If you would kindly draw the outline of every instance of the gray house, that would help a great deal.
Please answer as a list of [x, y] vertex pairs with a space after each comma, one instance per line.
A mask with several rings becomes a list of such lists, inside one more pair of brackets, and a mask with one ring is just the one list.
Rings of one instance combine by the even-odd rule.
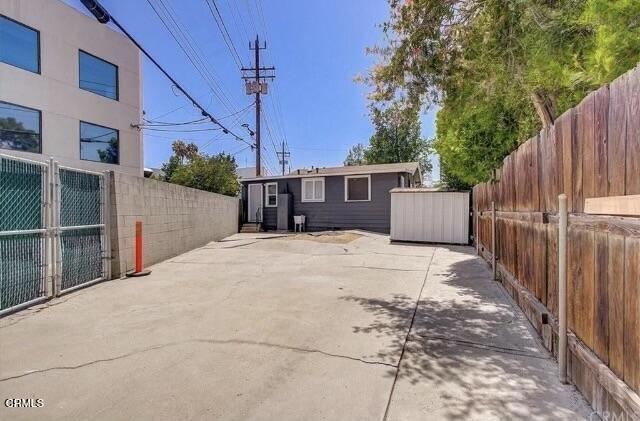
[[270, 176], [247, 178], [242, 179], [243, 231], [268, 230], [293, 230], [294, 215], [304, 215], [306, 219], [306, 230], [311, 231], [343, 229], [360, 229], [386, 233], [390, 231], [391, 200], [389, 190], [398, 187], [415, 187], [421, 184], [421, 175], [418, 163], [404, 163], [303, 169], [281, 176]]

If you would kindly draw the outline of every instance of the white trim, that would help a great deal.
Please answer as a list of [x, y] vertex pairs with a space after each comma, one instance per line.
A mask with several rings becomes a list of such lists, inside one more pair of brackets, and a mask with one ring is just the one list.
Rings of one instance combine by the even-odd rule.
[[243, 182], [252, 181], [257, 181], [271, 179], [275, 180], [278, 179], [305, 178], [331, 177], [334, 176], [357, 175], [363, 175], [383, 173], [409, 173], [413, 175], [420, 173], [419, 166], [410, 164], [407, 164], [407, 166], [402, 168], [388, 168], [376, 169], [357, 167], [358, 166], [350, 167], [344, 167], [344, 170], [333, 172], [323, 172], [322, 168], [318, 173], [314, 171], [300, 174], [294, 173], [285, 175], [275, 176], [248, 177], [242, 179]]
[[[278, 184], [279, 183], [275, 182], [264, 183], [265, 198], [264, 207], [277, 207], [278, 205]], [[271, 195], [271, 196], [275, 196], [275, 204], [270, 206], [269, 201], [269, 186], [271, 185], [275, 185], [276, 189], [276, 193]]]
[[256, 185], [260, 186], [260, 204], [259, 208], [263, 208], [263, 184], [261, 183], [252, 183], [247, 185], [247, 193], [248, 197], [247, 202], [247, 222], [255, 223], [256, 222], [260, 222], [256, 220], [252, 220], [252, 217], [249, 212], [251, 204], [251, 187], [252, 185]]
[[[344, 202], [366, 202], [371, 201], [371, 175], [370, 174], [366, 175], [362, 175], [344, 176]], [[348, 200], [348, 179], [355, 179], [358, 178], [368, 178], [368, 199], [352, 200]]]
[[[325, 177], [316, 177], [314, 178], [307, 178], [301, 179], [301, 202], [325, 202]], [[314, 187], [313, 194], [312, 196], [315, 197], [315, 181], [322, 181], [322, 192], [321, 199], [305, 199], [305, 182], [312, 182]]]

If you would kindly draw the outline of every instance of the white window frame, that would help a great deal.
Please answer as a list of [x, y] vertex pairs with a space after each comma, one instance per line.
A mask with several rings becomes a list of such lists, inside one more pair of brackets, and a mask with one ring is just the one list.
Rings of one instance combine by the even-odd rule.
[[[344, 202], [366, 202], [371, 201], [371, 174], [367, 175], [360, 175], [344, 176]], [[368, 199], [352, 200], [348, 199], [348, 179], [355, 179], [358, 178], [368, 178]]]
[[[277, 207], [278, 205], [278, 183], [276, 182], [268, 182], [270, 183], [265, 183], [264, 187], [265, 193], [265, 202], [264, 206], [267, 207]], [[275, 185], [276, 190], [276, 194], [269, 194], [269, 186], [272, 186], [270, 185]], [[275, 204], [270, 206], [269, 201], [269, 196], [275, 196]]]
[[[301, 202], [325, 202], [325, 177], [316, 177], [314, 178], [301, 178]], [[313, 192], [312, 197], [315, 197], [315, 181], [322, 181], [322, 192], [321, 199], [305, 199], [306, 194], [305, 186], [307, 181], [313, 182], [312, 183], [314, 191]]]

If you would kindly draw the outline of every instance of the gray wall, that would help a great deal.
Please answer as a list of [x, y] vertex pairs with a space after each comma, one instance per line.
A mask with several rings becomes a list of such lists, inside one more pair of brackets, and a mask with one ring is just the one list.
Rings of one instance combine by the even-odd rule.
[[[360, 229], [386, 233], [390, 232], [390, 214], [391, 207], [389, 190], [399, 186], [399, 173], [385, 173], [381, 174], [371, 174], [371, 202], [344, 202], [344, 176], [325, 176], [325, 202], [301, 202], [301, 178], [278, 179], [278, 189], [279, 193], [291, 193], [293, 197], [293, 215], [306, 215], [307, 229], [311, 231], [339, 229]], [[263, 227], [269, 231], [277, 228], [277, 208], [271, 208], [265, 207], [263, 211]], [[265, 183], [271, 180], [265, 179]]]
[[238, 228], [239, 199], [154, 180], [118, 173], [111, 173], [111, 222], [112, 276], [117, 277], [134, 268], [135, 223], [139, 220], [143, 221], [143, 250], [145, 267], [236, 233]]

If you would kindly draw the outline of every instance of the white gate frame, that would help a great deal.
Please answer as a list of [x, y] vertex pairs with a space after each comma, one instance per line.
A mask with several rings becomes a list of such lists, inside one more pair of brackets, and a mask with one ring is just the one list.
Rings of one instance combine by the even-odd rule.
[[[55, 280], [53, 284], [54, 295], [58, 296], [72, 292], [95, 284], [103, 281], [111, 279], [110, 218], [110, 191], [109, 193], [110, 172], [106, 171], [102, 173], [93, 171], [58, 165], [58, 163], [52, 161], [53, 164], [52, 177], [55, 181], [54, 192], [52, 200], [53, 206], [53, 228], [55, 232], [54, 237], [54, 256], [52, 260], [55, 264]], [[61, 237], [62, 233], [66, 231], [93, 228], [100, 228], [101, 235], [100, 244], [102, 256], [102, 272], [101, 277], [64, 289], [62, 287], [62, 266]], [[61, 199], [60, 169], [94, 175], [100, 177], [100, 199], [101, 203], [100, 210], [100, 217], [101, 223], [92, 225], [62, 226], [60, 221]]]
[[[42, 249], [42, 295], [34, 299], [0, 310], [0, 317], [46, 301], [52, 298], [111, 279], [111, 229], [110, 184], [111, 176], [110, 171], [96, 172], [69, 167], [62, 167], [51, 157], [48, 163], [13, 156], [5, 154], [0, 154], [0, 160], [6, 159], [38, 165], [43, 168], [41, 206], [42, 229], [0, 231], [0, 236], [36, 234], [41, 234], [44, 245]], [[101, 184], [101, 219], [100, 224], [69, 227], [60, 227], [60, 186], [59, 171], [60, 167], [66, 170], [86, 173], [100, 176]], [[68, 230], [85, 228], [101, 228], [102, 273], [100, 278], [62, 290], [62, 276], [61, 233]]]

